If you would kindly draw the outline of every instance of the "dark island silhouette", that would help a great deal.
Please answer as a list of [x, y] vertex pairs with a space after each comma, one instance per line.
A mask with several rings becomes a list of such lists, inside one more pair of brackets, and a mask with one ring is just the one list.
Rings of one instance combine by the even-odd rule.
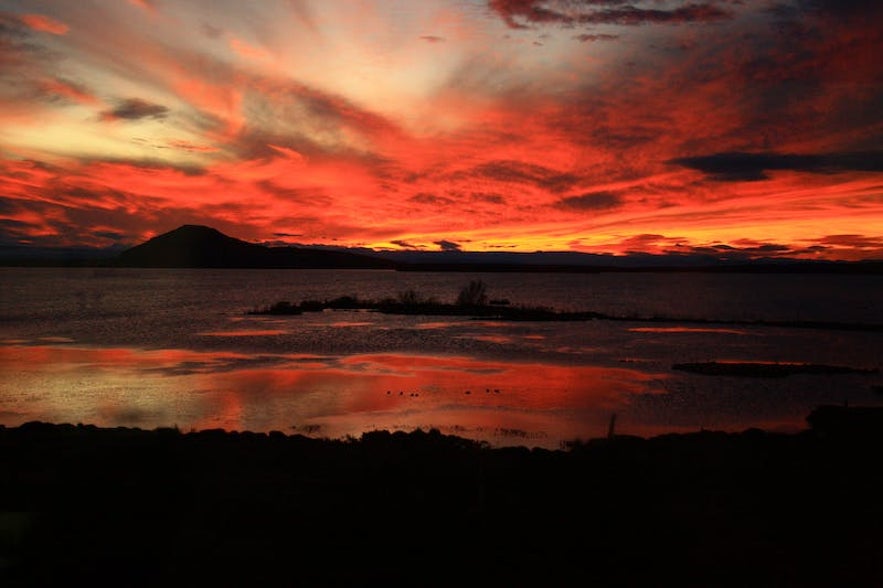
[[878, 466], [883, 443], [883, 408], [824, 406], [808, 415], [808, 429], [791, 435], [752, 429], [737, 433], [706, 431], [645, 438], [619, 435], [573, 443], [557, 451], [519, 447], [496, 448], [436, 431], [368, 432], [357, 439], [327, 440], [274, 432], [180, 431], [174, 428], [147, 430], [33, 422], [0, 430], [0, 582], [5, 586], [415, 586], [672, 586], [687, 587], [800, 586], [883, 586], [883, 559], [879, 555], [883, 502], [883, 470]]
[[625, 315], [615, 315], [593, 311], [560, 311], [549, 307], [514, 304], [509, 299], [492, 299], [488, 297], [486, 284], [481, 280], [472, 280], [462, 288], [453, 302], [445, 302], [422, 294], [412, 289], [400, 292], [396, 298], [390, 297], [377, 300], [348, 295], [322, 300], [303, 300], [299, 303], [293, 303], [289, 300], [280, 300], [272, 304], [254, 307], [245, 313], [251, 315], [295, 316], [310, 312], [321, 312], [327, 310], [358, 310], [401, 315], [452, 316], [511, 321], [564, 322], [599, 320], [644, 323], [668, 323], [698, 325], [716, 325], [875, 332], [883, 332], [883, 324], [813, 320], [779, 320], [763, 319], [743, 320], [631, 314]]
[[298, 268], [309, 269], [328, 268], [351, 269], [393, 269], [396, 264], [378, 258], [354, 253], [295, 247], [270, 247], [246, 242], [230, 237], [211, 227], [195, 225], [185, 225], [121, 252], [117, 260], [117, 265], [129, 267], [176, 268]]

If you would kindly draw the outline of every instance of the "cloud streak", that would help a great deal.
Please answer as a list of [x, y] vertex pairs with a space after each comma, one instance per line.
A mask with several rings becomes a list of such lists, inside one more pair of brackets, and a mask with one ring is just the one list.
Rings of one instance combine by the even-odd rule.
[[558, 25], [563, 26], [608, 24], [612, 25], [635, 26], [649, 24], [669, 24], [699, 22], [711, 22], [729, 19], [733, 16], [731, 12], [718, 6], [718, 3], [704, 3], [686, 2], [679, 6], [667, 9], [657, 8], [658, 3], [637, 1], [630, 3], [618, 0], [551, 0], [491, 0], [490, 6], [503, 20], [510, 29], [524, 29], [531, 25]]
[[133, 121], [147, 118], [152, 119], [163, 119], [168, 115], [169, 111], [168, 107], [137, 98], [129, 98], [119, 102], [115, 108], [101, 112], [101, 116], [102, 120], [112, 121], [113, 120], [128, 120]]
[[27, 26], [35, 31], [47, 33], [54, 35], [66, 35], [70, 27], [66, 24], [56, 19], [45, 15], [44, 14], [24, 14], [20, 16], [21, 21]]

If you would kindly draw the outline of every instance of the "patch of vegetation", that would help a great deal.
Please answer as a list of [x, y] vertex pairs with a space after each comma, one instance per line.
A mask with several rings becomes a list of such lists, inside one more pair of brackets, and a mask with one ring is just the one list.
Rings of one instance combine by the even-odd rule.
[[514, 305], [507, 299], [489, 299], [487, 286], [482, 280], [472, 280], [460, 290], [453, 303], [440, 302], [435, 297], [427, 297], [412, 289], [401, 291], [395, 299], [390, 297], [378, 300], [361, 299], [356, 296], [343, 296], [328, 300], [304, 300], [298, 305], [284, 300], [269, 306], [255, 308], [247, 313], [254, 315], [298, 315], [307, 312], [320, 312], [326, 310], [364, 310], [392, 314], [441, 316], [469, 316], [477, 318], [518, 321], [576, 321], [603, 320], [646, 323], [671, 323], [709, 325], [734, 325], [755, 327], [806, 328], [812, 329], [875, 332], [883, 332], [883, 324], [874, 324], [825, 321], [737, 320], [726, 320], [703, 318], [652, 316], [634, 314], [619, 316], [591, 311], [559, 311], [547, 307]]
[[456, 300], [456, 305], [464, 307], [484, 307], [487, 303], [487, 286], [482, 280], [473, 280], [466, 286], [461, 289]]
[[512, 305], [508, 299], [489, 300], [487, 294], [487, 285], [480, 280], [473, 280], [459, 291], [454, 303], [443, 303], [432, 297], [427, 297], [412, 289], [400, 292], [396, 298], [386, 298], [379, 300], [361, 299], [356, 296], [344, 296], [324, 301], [306, 300], [297, 305], [287, 301], [281, 301], [269, 306], [255, 308], [247, 313], [253, 315], [298, 315], [308, 312], [320, 312], [326, 310], [365, 310], [389, 314], [451, 316], [466, 316], [518, 321], [578, 321], [610, 317], [594, 312], [561, 312], [545, 307]]

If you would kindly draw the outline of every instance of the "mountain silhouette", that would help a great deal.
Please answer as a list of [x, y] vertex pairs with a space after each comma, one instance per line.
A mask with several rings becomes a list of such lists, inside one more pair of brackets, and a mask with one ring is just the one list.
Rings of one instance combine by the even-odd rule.
[[196, 225], [184, 225], [176, 229], [153, 238], [141, 244], [124, 251], [118, 256], [118, 265], [130, 267], [187, 268], [289, 268], [390, 269], [397, 267], [394, 262], [360, 254], [295, 247], [271, 247], [250, 243], [228, 236], [211, 227]]

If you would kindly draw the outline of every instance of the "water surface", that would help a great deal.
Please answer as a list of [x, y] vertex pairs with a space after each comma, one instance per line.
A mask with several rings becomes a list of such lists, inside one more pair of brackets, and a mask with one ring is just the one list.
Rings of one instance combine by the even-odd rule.
[[375, 429], [434, 428], [503, 445], [518, 444], [558, 447], [563, 440], [603, 436], [615, 412], [618, 432], [644, 435], [711, 428], [737, 431], [752, 426], [778, 430], [804, 429], [807, 412], [821, 403], [879, 404], [871, 386], [882, 384], [880, 375], [791, 376], [774, 380], [705, 376], [672, 371], [673, 363], [725, 360], [824, 363], [871, 369], [883, 367], [883, 334], [749, 325], [596, 321], [570, 323], [475, 320], [465, 317], [396, 316], [364, 311], [329, 311], [289, 317], [252, 316], [245, 311], [281, 300], [326, 299], [346, 295], [377, 299], [409, 289], [449, 302], [472, 278], [486, 281], [491, 297], [564, 310], [592, 310], [620, 316], [654, 316], [730, 320], [808, 320], [883, 323], [883, 280], [879, 276], [652, 274], [482, 274], [301, 270], [161, 270], [1, 269], [4, 289], [0, 302], [0, 423], [12, 425], [31, 420], [134, 426], [299, 432], [336, 438]]

